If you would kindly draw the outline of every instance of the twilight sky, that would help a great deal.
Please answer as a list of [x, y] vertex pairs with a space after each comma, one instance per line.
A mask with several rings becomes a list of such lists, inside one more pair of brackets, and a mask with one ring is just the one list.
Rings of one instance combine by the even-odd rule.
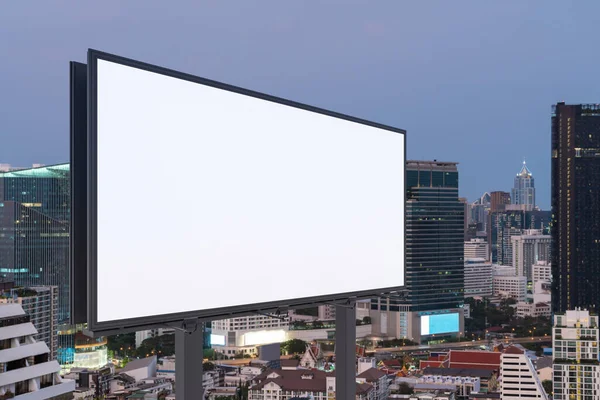
[[600, 3], [595, 0], [568, 2], [555, 0], [459, 1], [314, 1], [178, 1], [167, 7], [168, 1], [144, 1], [60, 2], [18, 1], [1, 5], [0, 15], [0, 162], [23, 167], [37, 162], [47, 164], [69, 161], [68, 61], [84, 61], [89, 47], [406, 129], [408, 133], [408, 157], [414, 159], [434, 159], [459, 162], [461, 195], [472, 201], [484, 191], [509, 190], [524, 157], [536, 180], [538, 203], [544, 210], [550, 206], [550, 108], [557, 100], [572, 103], [600, 102], [599, 54], [596, 42], [600, 20]]

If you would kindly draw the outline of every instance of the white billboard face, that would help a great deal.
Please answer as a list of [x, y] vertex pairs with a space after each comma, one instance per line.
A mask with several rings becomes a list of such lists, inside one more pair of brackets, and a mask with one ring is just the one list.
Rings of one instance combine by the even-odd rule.
[[96, 193], [95, 256], [92, 252], [91, 304], [96, 313], [90, 325], [140, 318], [264, 304], [291, 305], [295, 299], [317, 298], [399, 287], [404, 284], [405, 135], [400, 131], [393, 131], [204, 84], [97, 58], [95, 70], [95, 115], [90, 126], [96, 141], [95, 187]]

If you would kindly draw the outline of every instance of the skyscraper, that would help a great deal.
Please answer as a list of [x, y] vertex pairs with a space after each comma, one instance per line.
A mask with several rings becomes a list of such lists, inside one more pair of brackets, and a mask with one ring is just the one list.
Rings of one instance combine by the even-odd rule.
[[549, 262], [550, 258], [551, 235], [543, 235], [541, 231], [537, 230], [523, 230], [521, 235], [511, 237], [512, 247], [512, 264], [516, 269], [518, 275], [527, 277], [529, 282], [533, 282], [533, 265], [540, 261]]
[[511, 200], [512, 204], [525, 206], [525, 210], [529, 211], [535, 209], [535, 192], [534, 179], [532, 174], [527, 167], [525, 160], [521, 169], [514, 179], [514, 185], [512, 192]]
[[401, 299], [389, 298], [373, 299], [371, 304], [374, 335], [404, 338], [420, 342], [426, 342], [446, 336], [457, 336], [464, 327], [463, 309], [464, 297], [464, 203], [459, 200], [458, 191], [458, 175], [457, 162], [440, 162], [435, 161], [407, 161], [406, 174], [407, 199], [406, 204], [406, 297]]
[[577, 308], [583, 308], [597, 312], [600, 305], [600, 104], [569, 105], [559, 103], [552, 107], [552, 153], [551, 157], [552, 175], [552, 256], [552, 299], [554, 312], [563, 312]]
[[420, 311], [459, 307], [463, 304], [464, 274], [464, 206], [458, 196], [458, 175], [457, 162], [408, 161], [406, 174], [407, 190], [406, 215], [406, 286], [408, 290], [408, 299], [414, 310]]
[[71, 367], [75, 361], [92, 358], [89, 347], [77, 349], [76, 334], [83, 327], [69, 325], [70, 313], [70, 223], [71, 213], [70, 168], [69, 164], [56, 165], [4, 172], [0, 172], [0, 273], [12, 273], [17, 284], [25, 287], [38, 286], [58, 286], [58, 348], [55, 356], [65, 371]]
[[510, 204], [510, 194], [507, 192], [499, 191], [495, 191], [490, 193], [490, 213], [501, 211], [504, 211], [507, 204]]
[[521, 234], [523, 230], [531, 230], [529, 229], [541, 230], [543, 234], [549, 234], [551, 218], [551, 213], [548, 211], [543, 211], [506, 210], [491, 213], [488, 233], [492, 262], [504, 265], [511, 265], [513, 260], [511, 238]]

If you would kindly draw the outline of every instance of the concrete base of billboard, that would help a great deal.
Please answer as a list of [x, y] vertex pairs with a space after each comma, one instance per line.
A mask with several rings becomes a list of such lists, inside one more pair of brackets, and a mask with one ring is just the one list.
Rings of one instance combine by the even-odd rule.
[[182, 329], [175, 330], [175, 352], [177, 363], [175, 371], [176, 391], [177, 400], [200, 400], [204, 399], [202, 382], [203, 370], [203, 350], [204, 330], [203, 324], [197, 321], [184, 321]]
[[336, 327], [335, 336], [336, 340], [335, 353], [335, 395], [337, 399], [354, 399], [356, 396], [356, 327], [355, 304], [352, 303], [347, 306], [341, 305], [336, 306]]

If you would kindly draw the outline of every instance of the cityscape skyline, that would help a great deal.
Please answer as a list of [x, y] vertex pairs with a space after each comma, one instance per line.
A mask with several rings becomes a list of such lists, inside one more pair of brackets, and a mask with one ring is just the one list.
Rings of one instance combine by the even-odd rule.
[[[176, 10], [160, 11], [149, 2], [140, 7], [133, 5], [74, 5], [63, 7], [41, 4], [33, 10], [17, 3], [0, 16], [0, 33], [13, 39], [0, 44], [7, 61], [0, 66], [0, 73], [13, 78], [6, 80], [4, 90], [15, 95], [0, 100], [0, 131], [8, 144], [0, 150], [0, 161], [25, 166], [41, 160], [48, 164], [64, 163], [68, 157], [68, 60], [84, 61], [79, 55], [89, 46], [209, 78], [407, 129], [409, 158], [458, 162], [463, 177], [459, 196], [473, 200], [488, 190], [510, 191], [513, 179], [503, 171], [514, 170], [524, 157], [536, 178], [538, 205], [543, 209], [550, 208], [550, 106], [559, 101], [583, 103], [600, 90], [600, 83], [584, 78], [593, 75], [596, 56], [580, 38], [595, 31], [598, 3], [579, 8], [559, 2], [518, 4], [437, 3], [435, 8], [424, 4], [394, 4], [384, 9], [357, 5], [344, 11], [344, 18], [335, 18], [340, 9], [338, 1], [315, 7], [264, 2], [259, 5], [191, 5], [183, 15]], [[558, 46], [577, 56], [578, 63], [568, 62], [569, 56], [550, 51]], [[574, 79], [556, 80], [555, 76], [570, 76]], [[175, 40], [181, 38], [194, 38], [193, 42]], [[219, 41], [208, 39], [217, 33]], [[27, 15], [27, 25], [19, 17]], [[419, 23], [426, 16], [429, 24]]]

